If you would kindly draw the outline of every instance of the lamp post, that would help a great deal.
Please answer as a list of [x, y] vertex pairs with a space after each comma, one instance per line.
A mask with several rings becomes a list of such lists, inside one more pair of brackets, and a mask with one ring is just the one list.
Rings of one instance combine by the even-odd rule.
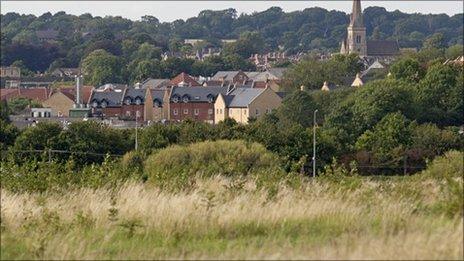
[[138, 121], [139, 111], [136, 111], [136, 115], [135, 128], [135, 151], [139, 150], [138, 149]]
[[318, 111], [319, 110], [315, 110], [314, 112], [313, 123], [313, 178], [315, 178], [316, 174], [316, 123], [316, 115]]

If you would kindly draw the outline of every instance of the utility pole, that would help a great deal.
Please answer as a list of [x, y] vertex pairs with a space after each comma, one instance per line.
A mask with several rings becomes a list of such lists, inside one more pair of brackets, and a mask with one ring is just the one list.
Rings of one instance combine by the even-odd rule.
[[315, 110], [314, 112], [313, 123], [313, 178], [315, 178], [316, 174], [316, 123], [316, 115], [318, 111], [319, 110]]
[[138, 121], [139, 111], [136, 111], [136, 115], [135, 128], [135, 151], [139, 150], [138, 149]]

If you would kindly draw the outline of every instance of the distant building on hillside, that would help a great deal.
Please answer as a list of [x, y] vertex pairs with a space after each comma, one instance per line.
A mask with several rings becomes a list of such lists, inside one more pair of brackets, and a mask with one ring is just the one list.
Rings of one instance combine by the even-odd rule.
[[0, 67], [0, 77], [6, 77], [17, 78], [21, 77], [21, 71], [19, 67], [16, 67], [10, 66], [8, 67]]
[[375, 41], [371, 40], [367, 40], [366, 29], [364, 23], [360, 0], [354, 0], [352, 13], [350, 19], [350, 23], [347, 29], [347, 37], [342, 41], [340, 53], [343, 54], [350, 54], [354, 53], [359, 54], [360, 57], [368, 60], [368, 64], [376, 60], [390, 60], [400, 54], [400, 49], [397, 41], [377, 40]]

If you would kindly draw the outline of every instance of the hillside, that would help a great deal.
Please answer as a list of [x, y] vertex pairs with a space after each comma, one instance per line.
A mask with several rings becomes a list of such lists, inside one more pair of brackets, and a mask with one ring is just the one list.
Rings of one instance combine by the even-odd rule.
[[[27, 68], [33, 71], [46, 71], [50, 66], [77, 67], [86, 55], [97, 49], [103, 49], [125, 59], [130, 59], [140, 45], [146, 42], [160, 48], [160, 52], [193, 51], [183, 46], [183, 40], [189, 38], [207, 39], [209, 47], [220, 46], [220, 39], [237, 39], [243, 32], [254, 31], [259, 33], [257, 39], [261, 40], [266, 47], [239, 51], [242, 57], [254, 52], [274, 51], [280, 48], [289, 54], [310, 51], [338, 51], [340, 41], [344, 37], [349, 19], [349, 15], [343, 12], [326, 10], [321, 8], [310, 8], [300, 11], [286, 13], [276, 6], [265, 11], [240, 15], [233, 9], [218, 11], [205, 10], [195, 17], [185, 20], [177, 20], [171, 23], [160, 23], [158, 19], [149, 15], [142, 16], [140, 21], [133, 21], [119, 17], [94, 17], [88, 14], [77, 16], [59, 12], [55, 14], [46, 13], [38, 17], [31, 15], [20, 15], [16, 13], [1, 14], [1, 65], [9, 65], [18, 60], [22, 60]], [[389, 12], [381, 7], [369, 7], [364, 10], [364, 16], [369, 38], [398, 40], [401, 47], [409, 47], [420, 48], [425, 40], [438, 33], [443, 36], [440, 43], [444, 47], [462, 43], [463, 14], [451, 16], [443, 14], [437, 15], [407, 14], [399, 11]]]

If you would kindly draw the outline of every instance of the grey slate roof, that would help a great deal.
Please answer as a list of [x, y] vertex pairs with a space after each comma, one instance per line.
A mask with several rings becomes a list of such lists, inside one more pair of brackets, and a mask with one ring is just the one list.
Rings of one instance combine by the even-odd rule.
[[[151, 90], [151, 92], [152, 98], [154, 102], [156, 101], [162, 106], [165, 93], [165, 90], [161, 90], [157, 89], [155, 90]], [[155, 106], [155, 103], [154, 104]]]
[[257, 88], [238, 88], [231, 92], [229, 96], [234, 96], [232, 100], [230, 101], [229, 106], [230, 107], [234, 108], [234, 107], [238, 108], [247, 107], [251, 102], [253, 100], [263, 92], [265, 91], [265, 89]]
[[234, 76], [235, 76], [240, 72], [238, 71], [219, 71], [211, 78], [214, 80], [221, 80], [223, 79], [227, 81], [232, 81]]
[[145, 89], [127, 88], [125, 93], [124, 97], [128, 97], [133, 98], [139, 97], [143, 99], [144, 99], [146, 94], [146, 90]]
[[400, 50], [397, 42], [395, 41], [389, 41], [384, 40], [380, 41], [367, 41], [367, 55], [370, 56], [394, 56], [399, 54]]
[[106, 106], [109, 107], [118, 107], [122, 105], [122, 98], [125, 92], [121, 91], [117, 91], [103, 92], [93, 91], [90, 100], [90, 104], [91, 106], [94, 101], [97, 101], [100, 105], [102, 101], [106, 101], [108, 105]]
[[209, 102], [209, 97], [213, 97], [213, 102], [215, 101], [219, 93], [226, 94], [228, 90], [228, 87], [212, 86], [206, 87], [173, 87], [170, 98], [172, 100], [175, 96], [179, 97], [180, 101], [178, 102], [182, 102], [182, 98], [186, 95], [189, 99], [189, 102]]
[[170, 79], [156, 79], [150, 78], [146, 80], [141, 84], [142, 88], [156, 88], [154, 89], [166, 87], [169, 83]]

